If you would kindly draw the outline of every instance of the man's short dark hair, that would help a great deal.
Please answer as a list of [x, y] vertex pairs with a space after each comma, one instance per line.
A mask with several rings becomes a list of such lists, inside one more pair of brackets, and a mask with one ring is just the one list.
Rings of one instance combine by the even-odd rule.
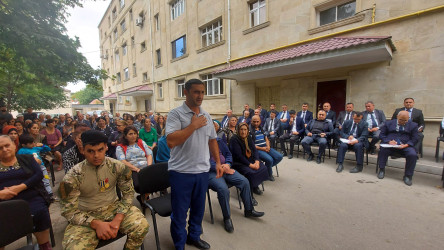
[[271, 110], [271, 113], [274, 113], [276, 115], [279, 113], [275, 110]]
[[357, 112], [354, 114], [358, 117], [363, 117], [363, 112]]
[[305, 102], [301, 105], [305, 105], [309, 106], [310, 105], [306, 102]]
[[47, 119], [46, 121], [46, 125], [50, 123], [53, 123], [55, 121], [52, 119]]
[[201, 80], [197, 79], [192, 79], [188, 80], [185, 84], [185, 88], [188, 92], [191, 89], [193, 84], [199, 84], [204, 85], [204, 84]]
[[103, 143], [106, 145], [108, 141], [108, 138], [104, 133], [97, 130], [89, 130], [82, 133], [81, 138], [83, 145], [84, 146], [88, 145], [95, 146], [100, 144]]
[[294, 110], [290, 110], [289, 113], [290, 115], [295, 114], [296, 114], [296, 111]]
[[105, 118], [100, 116], [100, 117], [97, 118], [96, 121], [97, 122], [101, 121], [99, 120], [104, 120], [106, 124], [106, 119]]
[[348, 105], [353, 105], [353, 106], [355, 105], [351, 102], [345, 104]]
[[135, 121], [135, 120], [134, 116], [133, 116], [129, 114], [127, 114], [127, 120], [130, 120]]
[[414, 103], [414, 98], [408, 97], [404, 99], [404, 103], [406, 100], [412, 99], [410, 100], [413, 100]]
[[31, 143], [35, 142], [34, 141], [34, 138], [29, 134], [21, 134], [23, 135], [19, 136], [19, 141], [20, 145]]
[[270, 106], [273, 105], [275, 105], [275, 103], [271, 103]]

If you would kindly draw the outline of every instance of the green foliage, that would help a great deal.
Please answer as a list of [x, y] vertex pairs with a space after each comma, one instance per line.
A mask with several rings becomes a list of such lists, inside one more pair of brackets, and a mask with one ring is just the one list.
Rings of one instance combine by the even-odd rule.
[[[101, 89], [99, 89], [92, 85], [87, 85], [86, 88], [72, 94], [71, 97], [74, 101], [75, 100], [79, 101], [80, 104], [88, 104], [95, 99], [98, 99], [103, 96], [103, 90]], [[101, 82], [101, 80], [98, 81]]]
[[76, 82], [81, 81], [99, 87], [98, 82], [99, 77], [106, 79], [105, 71], [98, 69], [94, 70], [87, 62], [86, 58], [76, 50], [81, 47], [78, 38], [72, 39], [66, 33], [65, 23], [68, 15], [67, 11], [69, 7], [81, 7], [81, 0], [0, 0], [0, 98], [3, 97], [9, 109], [26, 108], [26, 105], [30, 105], [35, 109], [54, 108], [62, 104], [65, 100], [63, 88], [70, 82]]

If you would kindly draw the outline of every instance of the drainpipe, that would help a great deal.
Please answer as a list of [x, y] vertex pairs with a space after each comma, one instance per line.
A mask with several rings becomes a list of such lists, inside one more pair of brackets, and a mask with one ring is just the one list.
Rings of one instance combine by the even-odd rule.
[[[230, 0], [227, 0], [228, 13], [227, 16], [227, 41], [228, 45], [227, 58], [227, 64], [230, 64], [231, 56], [231, 14], [231, 7]], [[227, 96], [229, 100], [229, 109], [232, 109], [231, 87], [231, 80], [227, 80], [228, 82], [228, 91]]]
[[156, 110], [155, 108], [156, 104], [155, 99], [156, 87], [154, 81], [154, 61], [153, 42], [152, 28], [151, 9], [151, 1], [148, 1], [148, 15], [150, 35], [151, 59], [151, 67], [152, 75], [151, 73], [152, 79], [153, 92], [152, 97], [152, 103], [151, 101], [152, 107], [149, 109], [154, 111]]
[[377, 3], [373, 4], [372, 17], [372, 23], [375, 23], [375, 19], [376, 9], [376, 4]]

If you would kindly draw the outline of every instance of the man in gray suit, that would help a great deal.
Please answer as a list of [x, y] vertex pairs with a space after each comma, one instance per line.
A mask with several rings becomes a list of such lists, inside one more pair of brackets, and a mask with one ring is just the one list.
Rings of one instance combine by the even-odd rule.
[[276, 147], [276, 138], [278, 138], [278, 132], [280, 128], [280, 121], [277, 117], [276, 119], [277, 112], [276, 110], [272, 110], [270, 113], [270, 117], [266, 119], [265, 123], [263, 127], [265, 136], [269, 137], [271, 149]]
[[383, 126], [386, 121], [385, 113], [381, 110], [375, 109], [375, 104], [371, 101], [367, 101], [365, 104], [366, 111], [364, 111], [364, 113], [363, 120], [367, 122], [368, 124], [369, 137], [372, 136], [372, 139], [369, 146], [370, 153], [373, 155], [375, 154], [375, 146], [379, 141], [380, 128]]

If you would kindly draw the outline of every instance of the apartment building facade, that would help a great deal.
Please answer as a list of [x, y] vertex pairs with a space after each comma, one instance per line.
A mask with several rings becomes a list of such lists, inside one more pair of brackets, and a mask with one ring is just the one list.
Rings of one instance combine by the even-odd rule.
[[237, 114], [241, 114], [245, 102], [253, 106], [259, 103], [266, 108], [273, 102], [278, 106], [286, 103], [290, 109], [298, 110], [303, 102], [309, 102], [311, 110], [316, 110], [323, 101], [330, 101], [334, 110], [343, 110], [346, 102], [354, 102], [356, 110], [364, 110], [364, 103], [369, 99], [390, 118], [395, 108], [401, 107], [404, 97], [414, 97], [417, 108], [422, 109], [426, 118], [425, 145], [434, 143], [439, 122], [444, 114], [440, 109], [443, 104], [444, 86], [441, 82], [444, 59], [444, 33], [438, 32], [444, 21], [444, 0], [409, 0], [399, 1], [365, 0], [181, 0], [162, 1], [157, 0], [112, 0], [99, 25], [102, 55], [102, 67], [113, 77], [103, 82], [105, 107], [115, 112], [144, 112], [151, 109], [164, 114], [184, 101], [183, 88], [187, 79], [200, 78], [206, 83], [206, 100], [202, 106], [216, 118], [222, 117], [229, 107]]

